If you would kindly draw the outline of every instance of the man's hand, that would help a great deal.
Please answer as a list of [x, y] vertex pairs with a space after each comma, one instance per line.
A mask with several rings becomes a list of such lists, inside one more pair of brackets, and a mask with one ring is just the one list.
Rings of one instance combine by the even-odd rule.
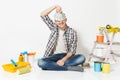
[[63, 66], [68, 59], [72, 56], [72, 53], [70, 52], [68, 52], [66, 56], [56, 62], [59, 66]]
[[56, 63], [60, 66], [63, 66], [65, 62], [61, 59], [62, 60], [58, 60]]
[[56, 11], [57, 13], [61, 13], [62, 12], [62, 8], [58, 5], [56, 7]]

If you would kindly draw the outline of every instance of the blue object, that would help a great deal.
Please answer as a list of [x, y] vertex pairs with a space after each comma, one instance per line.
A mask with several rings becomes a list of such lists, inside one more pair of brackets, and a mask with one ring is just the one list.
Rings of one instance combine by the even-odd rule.
[[102, 63], [100, 62], [94, 62], [94, 71], [97, 72], [101, 72], [102, 70]]
[[[38, 60], [38, 66], [41, 68], [43, 68], [43, 70], [62, 70], [67, 71], [68, 70], [68, 66], [67, 65], [70, 65], [75, 66], [79, 64], [77, 63], [84, 63], [85, 61], [85, 57], [81, 54], [77, 54], [72, 57], [69, 59], [68, 60], [65, 64], [67, 66], [64, 66], [62, 67], [55, 64], [55, 61], [65, 56], [66, 54], [67, 53], [62, 53], [60, 54], [55, 54], [49, 57], [43, 58]], [[52, 59], [52, 60], [51, 61], [51, 59]]]
[[20, 53], [24, 55], [27, 54], [29, 53], [26, 51]]
[[15, 67], [17, 67], [19, 65], [12, 59], [10, 60]]

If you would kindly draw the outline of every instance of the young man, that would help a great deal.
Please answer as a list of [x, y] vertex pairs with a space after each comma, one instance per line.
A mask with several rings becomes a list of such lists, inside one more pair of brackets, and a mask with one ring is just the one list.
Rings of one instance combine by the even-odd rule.
[[[44, 70], [56, 70], [77, 71], [83, 72], [85, 70], [80, 66], [77, 65], [82, 64], [85, 62], [85, 57], [83, 55], [79, 54], [76, 54], [75, 56], [77, 45], [77, 36], [76, 31], [75, 31], [66, 24], [67, 19], [65, 15], [62, 11], [61, 7], [57, 5], [53, 6], [49, 7], [51, 8], [46, 9], [41, 13], [41, 17], [43, 20], [47, 25], [51, 31], [50, 37], [47, 45], [45, 53], [43, 58], [38, 60], [38, 66]], [[50, 19], [48, 15], [53, 11], [56, 10], [56, 12], [54, 16], [54, 18], [55, 22], [54, 22]]]

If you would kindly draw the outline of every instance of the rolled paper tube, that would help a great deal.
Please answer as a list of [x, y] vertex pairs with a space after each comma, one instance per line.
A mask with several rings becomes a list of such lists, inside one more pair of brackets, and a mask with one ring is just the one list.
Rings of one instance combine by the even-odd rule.
[[30, 72], [30, 67], [24, 67], [22, 68], [21, 68], [17, 70], [17, 74], [22, 75], [20, 74], [24, 74]]

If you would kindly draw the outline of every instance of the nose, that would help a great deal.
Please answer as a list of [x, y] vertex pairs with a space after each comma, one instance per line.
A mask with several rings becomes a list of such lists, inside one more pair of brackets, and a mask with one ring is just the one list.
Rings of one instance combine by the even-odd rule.
[[65, 22], [61, 21], [60, 20], [60, 24], [63, 24]]

